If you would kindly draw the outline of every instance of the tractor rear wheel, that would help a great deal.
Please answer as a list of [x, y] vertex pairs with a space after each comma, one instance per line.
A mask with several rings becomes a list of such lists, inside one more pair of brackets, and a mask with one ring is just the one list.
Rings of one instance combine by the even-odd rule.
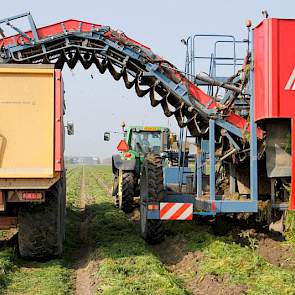
[[36, 204], [24, 204], [19, 208], [18, 219], [19, 226], [18, 233], [18, 243], [20, 255], [25, 258], [42, 259], [60, 256], [63, 250], [64, 231], [65, 203], [65, 178], [61, 178], [56, 184], [52, 186], [46, 194], [44, 203]]
[[161, 159], [160, 155], [156, 154], [147, 154], [142, 166], [142, 169], [140, 181], [140, 216], [141, 234], [145, 241], [151, 244], [156, 244], [162, 241], [164, 238], [163, 222], [160, 220], [156, 220], [148, 219], [147, 216], [148, 211], [147, 208], [149, 201], [158, 202], [162, 200], [164, 191], [163, 182], [163, 171], [162, 166]]
[[132, 212], [134, 206], [133, 201], [134, 196], [135, 192], [135, 176], [133, 172], [129, 171], [120, 171], [119, 174], [119, 183], [118, 198], [119, 208], [126, 213], [128, 213]]

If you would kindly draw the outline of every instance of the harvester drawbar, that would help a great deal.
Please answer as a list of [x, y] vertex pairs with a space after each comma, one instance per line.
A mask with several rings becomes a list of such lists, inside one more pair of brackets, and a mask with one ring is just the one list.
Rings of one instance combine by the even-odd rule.
[[[225, 213], [258, 212], [260, 207], [276, 210], [295, 209], [294, 178], [291, 178], [295, 154], [290, 152], [295, 148], [292, 140], [294, 132], [293, 123], [294, 106], [286, 106], [289, 98], [294, 99], [293, 65], [286, 62], [288, 56], [294, 58], [295, 46], [287, 45], [288, 33], [283, 33], [282, 26], [290, 34], [295, 32], [295, 21], [289, 20], [267, 19], [251, 31], [249, 26], [249, 39], [239, 41], [230, 35], [196, 35], [182, 41], [187, 48], [186, 69], [182, 72], [169, 62], [158, 56], [148, 47], [109, 27], [75, 20], [69, 20], [37, 29], [30, 12], [0, 20], [1, 35], [0, 46], [0, 64], [55, 64], [56, 68], [62, 69], [65, 64], [72, 69], [80, 62], [86, 70], [94, 64], [102, 75], [107, 69], [116, 81], [122, 79], [127, 89], [134, 88], [139, 98], [149, 94], [151, 105], [155, 107], [161, 105], [165, 115], [175, 117], [180, 128], [188, 128], [190, 135], [182, 138], [194, 138], [194, 151], [188, 154], [189, 160], [194, 159], [194, 170], [190, 173], [182, 167], [185, 161], [179, 161], [179, 167], [163, 167], [163, 183], [165, 193], [160, 192], [161, 197], [153, 196], [152, 201], [144, 200], [146, 220], [184, 219], [193, 214], [210, 215]], [[214, 51], [208, 58], [210, 65], [208, 74], [198, 74], [196, 70], [196, 60], [207, 58], [195, 55], [196, 39], [215, 38]], [[232, 44], [234, 54], [231, 58], [218, 56], [217, 49], [221, 44]], [[228, 77], [217, 77], [217, 67], [228, 66], [230, 61], [235, 71]], [[28, 18], [31, 30], [26, 32], [12, 23], [19, 18]], [[241, 58], [237, 57], [236, 47], [240, 45], [246, 45], [245, 55]], [[5, 36], [5, 25], [16, 31], [14, 36]], [[285, 50], [285, 57], [280, 53], [281, 48]], [[281, 216], [274, 214], [273, 221]], [[271, 37], [266, 33], [271, 30]]]

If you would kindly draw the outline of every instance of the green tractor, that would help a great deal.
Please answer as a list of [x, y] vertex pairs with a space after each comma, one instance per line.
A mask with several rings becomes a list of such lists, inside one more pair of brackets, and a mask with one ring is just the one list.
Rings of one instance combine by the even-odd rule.
[[[164, 127], [144, 126], [130, 126], [125, 128], [125, 124], [122, 124], [123, 129], [124, 139], [121, 140], [117, 147], [119, 153], [112, 156], [112, 169], [114, 177], [113, 186], [113, 194], [115, 205], [126, 213], [128, 213], [132, 211], [134, 207], [134, 197], [138, 197], [140, 194], [140, 178], [143, 165], [148, 154], [149, 155], [156, 155], [161, 158], [161, 162], [166, 160], [164, 156], [162, 159], [160, 155], [170, 148], [170, 141], [173, 136], [170, 132], [169, 128]], [[110, 132], [105, 132], [104, 138], [105, 142], [110, 140]]]

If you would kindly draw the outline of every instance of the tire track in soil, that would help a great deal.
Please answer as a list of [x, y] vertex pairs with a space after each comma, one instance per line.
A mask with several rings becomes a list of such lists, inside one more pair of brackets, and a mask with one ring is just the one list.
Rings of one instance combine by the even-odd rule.
[[94, 294], [95, 290], [95, 283], [92, 276], [94, 272], [95, 266], [95, 261], [92, 256], [93, 249], [89, 240], [87, 228], [89, 224], [94, 216], [89, 213], [88, 206], [95, 202], [94, 201], [93, 197], [86, 194], [86, 185], [85, 169], [82, 165], [81, 189], [80, 194], [80, 209], [82, 212], [82, 220], [80, 224], [79, 234], [79, 238], [81, 242], [81, 246], [77, 251], [74, 256], [74, 260], [78, 261], [74, 264], [75, 274], [75, 295], [90, 295]]

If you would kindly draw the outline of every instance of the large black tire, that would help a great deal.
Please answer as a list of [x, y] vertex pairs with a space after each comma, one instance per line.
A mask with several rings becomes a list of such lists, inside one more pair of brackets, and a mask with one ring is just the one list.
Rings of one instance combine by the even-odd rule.
[[61, 256], [63, 249], [63, 244], [65, 228], [64, 226], [65, 210], [65, 178], [63, 178], [55, 184], [46, 194], [44, 203], [36, 204], [24, 204], [20, 207], [18, 215], [18, 243], [20, 255], [24, 258], [33, 259], [46, 259]]
[[[120, 188], [119, 189], [118, 196], [119, 208], [126, 213], [128, 213], [132, 212], [134, 207], [134, 203], [135, 185], [135, 176], [133, 172], [129, 171], [121, 171], [122, 175], [121, 178], [119, 173], [119, 184]], [[120, 192], [121, 189], [121, 194]]]
[[115, 174], [114, 173], [113, 183], [112, 192], [112, 196], [114, 196], [118, 195], [118, 187], [119, 185], [118, 172]]
[[119, 183], [119, 179], [118, 174], [115, 174], [113, 180], [113, 182], [112, 195], [114, 199], [114, 206], [117, 208], [119, 208], [119, 200], [118, 193]]
[[163, 178], [163, 171], [162, 166], [161, 159], [160, 155], [149, 153], [146, 157], [143, 163], [142, 168], [140, 182], [140, 216], [141, 234], [147, 243], [152, 244], [156, 244], [161, 242], [164, 238], [163, 222], [160, 220], [155, 220], [147, 219], [147, 209], [148, 201], [157, 202], [162, 201], [164, 193]]

